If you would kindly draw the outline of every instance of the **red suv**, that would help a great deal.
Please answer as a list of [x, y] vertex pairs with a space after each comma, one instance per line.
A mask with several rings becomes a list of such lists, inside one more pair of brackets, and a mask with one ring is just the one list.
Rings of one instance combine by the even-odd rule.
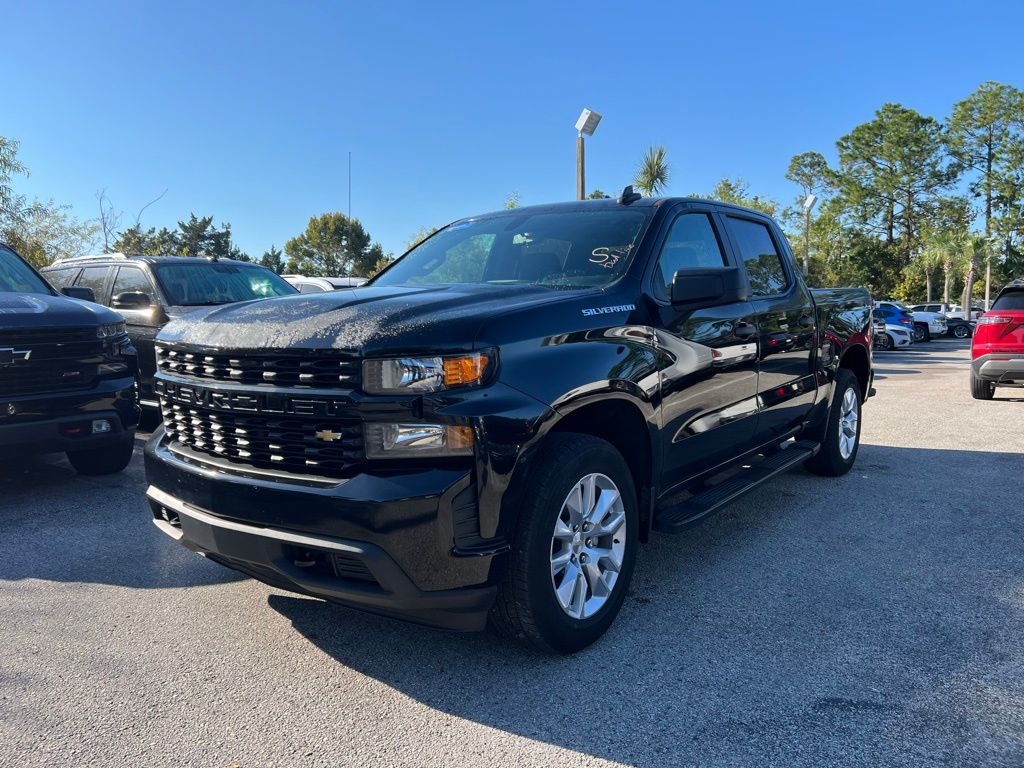
[[1024, 386], [1024, 280], [1017, 279], [1003, 288], [989, 310], [978, 321], [972, 344], [971, 393], [975, 399], [992, 399], [996, 386]]

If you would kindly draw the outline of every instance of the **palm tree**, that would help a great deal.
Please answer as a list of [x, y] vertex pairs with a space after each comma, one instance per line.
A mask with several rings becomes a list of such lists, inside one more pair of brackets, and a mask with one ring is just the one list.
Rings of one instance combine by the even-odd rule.
[[634, 180], [634, 185], [644, 196], [651, 197], [661, 194], [667, 186], [670, 174], [670, 166], [666, 159], [666, 150], [664, 146], [651, 146], [645, 154]]

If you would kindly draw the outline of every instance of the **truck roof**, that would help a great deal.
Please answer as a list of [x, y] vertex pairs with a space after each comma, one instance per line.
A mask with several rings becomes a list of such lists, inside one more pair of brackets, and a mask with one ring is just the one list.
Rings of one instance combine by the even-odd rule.
[[459, 222], [481, 218], [507, 215], [512, 216], [528, 213], [548, 213], [596, 208], [622, 208], [626, 207], [653, 208], [680, 203], [692, 202], [730, 209], [747, 214], [765, 218], [771, 218], [768, 214], [755, 209], [706, 198], [687, 196], [674, 196], [672, 197], [645, 197], [628, 204], [622, 204], [615, 198], [577, 200], [520, 207], [478, 214], [455, 220]]
[[166, 256], [134, 255], [128, 255], [121, 253], [113, 253], [64, 258], [56, 260], [45, 268], [63, 265], [74, 265], [94, 262], [117, 261], [129, 261], [153, 264], [178, 263], [194, 264], [198, 261], [223, 263], [241, 265], [261, 266], [261, 265], [228, 258], [195, 257], [170, 255]]

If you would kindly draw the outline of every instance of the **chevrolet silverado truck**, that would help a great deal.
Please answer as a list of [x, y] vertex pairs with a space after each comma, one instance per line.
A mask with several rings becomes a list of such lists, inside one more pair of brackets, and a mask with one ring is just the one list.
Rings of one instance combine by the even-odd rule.
[[86, 288], [68, 288], [62, 296], [11, 249], [0, 243], [0, 462], [5, 454], [64, 452], [78, 473], [96, 475], [122, 471], [132, 459], [135, 429], [140, 416], [135, 388], [137, 354], [126, 333], [123, 317], [90, 301], [94, 294]]
[[149, 506], [156, 527], [188, 548], [276, 587], [450, 630], [478, 630], [487, 624], [550, 652], [573, 652], [594, 641], [609, 627], [625, 600], [640, 545], [656, 532], [677, 534], [792, 466], [833, 478], [849, 471], [857, 456], [863, 402], [871, 392], [871, 297], [862, 289], [808, 290], [778, 225], [759, 212], [699, 199], [642, 199], [628, 187], [619, 198], [515, 209], [456, 221], [416, 246], [363, 287], [212, 308], [168, 324], [158, 338], [156, 387], [165, 423], [145, 448]]

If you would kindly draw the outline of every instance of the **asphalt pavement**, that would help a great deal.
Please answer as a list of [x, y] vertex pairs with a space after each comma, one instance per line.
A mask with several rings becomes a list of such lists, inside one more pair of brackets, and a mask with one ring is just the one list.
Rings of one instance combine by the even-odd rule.
[[145, 503], [141, 455], [122, 476], [80, 478], [60, 456], [4, 462], [0, 474], [0, 766], [426, 766], [564, 765], [697, 766], [1023, 766], [1024, 754], [1024, 390], [998, 390], [994, 402], [973, 401], [968, 390], [968, 343], [938, 340], [904, 351], [876, 354], [876, 396], [865, 405], [861, 452], [854, 472], [836, 481], [792, 471], [686, 535], [657, 537], [642, 550], [629, 600], [606, 638], [574, 657], [546, 657], [487, 634], [461, 635], [429, 630], [280, 592], [193, 555], [154, 529]]

